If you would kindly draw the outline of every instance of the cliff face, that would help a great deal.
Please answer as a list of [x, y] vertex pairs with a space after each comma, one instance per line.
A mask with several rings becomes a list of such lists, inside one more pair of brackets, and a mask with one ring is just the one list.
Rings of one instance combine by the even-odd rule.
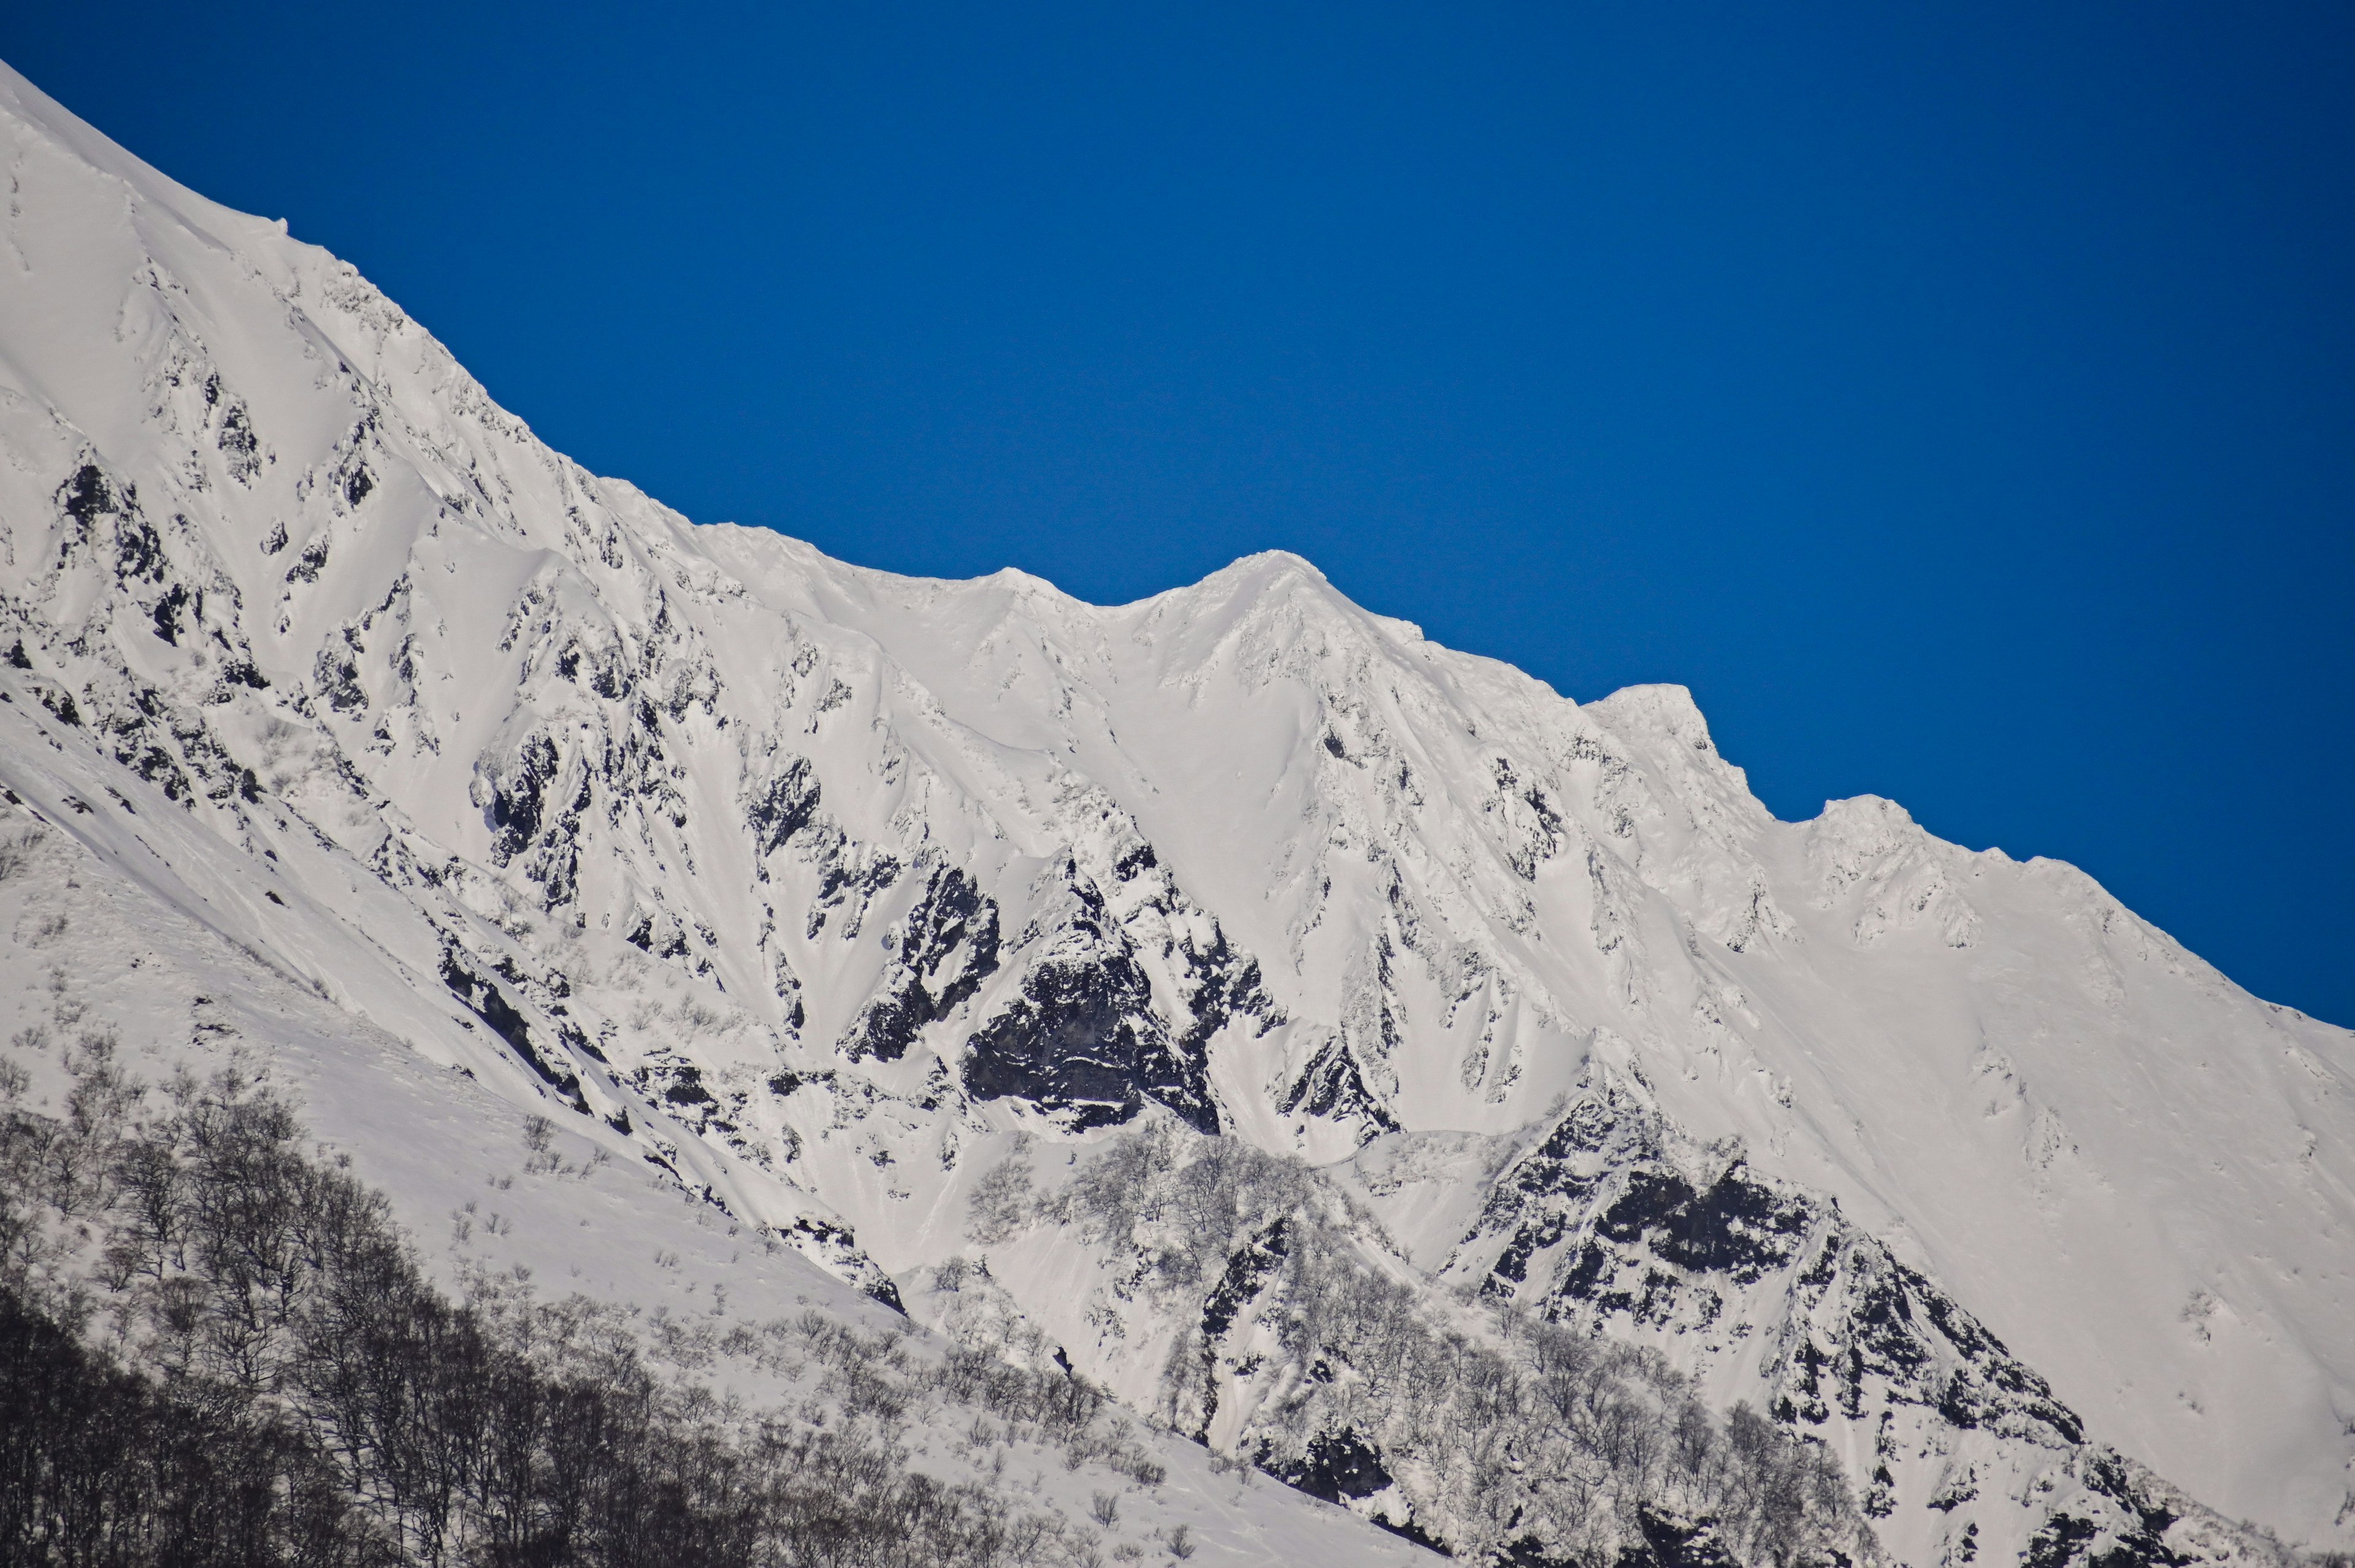
[[[1570, 1501], [1494, 1475], [1518, 1465], [1412, 1410], [1368, 1323], [1511, 1348], [1529, 1322], [1654, 1350], [1710, 1408], [1742, 1401], [1836, 1457], [1882, 1544], [1907, 1562], [2222, 1559], [2256, 1549], [2200, 1504], [2315, 1544], [2349, 1541], [2355, 1377], [2355, 1040], [2246, 995], [2066, 865], [1958, 849], [1870, 797], [1783, 824], [1753, 798], [1682, 688], [1636, 688], [1588, 706], [1351, 604], [1297, 558], [1264, 555], [1135, 605], [1092, 607], [1018, 572], [954, 583], [864, 571], [762, 530], [698, 526], [549, 451], [349, 265], [176, 187], [7, 74], [0, 82], [11, 191], [0, 280], [0, 779], [148, 900], [122, 918], [189, 921], [505, 1102], [533, 1106], [945, 1332], [1035, 1344], [1188, 1433], [1431, 1540], [1571, 1550]], [[1327, 1322], [1323, 1295], [1396, 1292], [1393, 1316]]]

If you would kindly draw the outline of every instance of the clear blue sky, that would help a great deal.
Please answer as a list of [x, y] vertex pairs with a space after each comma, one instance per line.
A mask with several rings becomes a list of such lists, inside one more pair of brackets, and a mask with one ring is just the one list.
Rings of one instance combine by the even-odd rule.
[[354, 260], [555, 445], [704, 519], [773, 524], [856, 562], [949, 576], [1017, 564], [1097, 601], [1142, 596], [1269, 546], [1305, 553], [1356, 599], [1591, 699], [1630, 681], [1684, 681], [1775, 812], [1805, 818], [1828, 796], [1887, 794], [1946, 837], [2073, 859], [2258, 994], [2355, 1025], [2355, 6], [2126, 5], [136, 5], [17, 6], [0, 55], [168, 174]]

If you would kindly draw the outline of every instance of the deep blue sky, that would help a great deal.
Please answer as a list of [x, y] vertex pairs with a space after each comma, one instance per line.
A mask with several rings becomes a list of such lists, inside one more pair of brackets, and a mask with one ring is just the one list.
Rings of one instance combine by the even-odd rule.
[[1635, 680], [1685, 681], [1778, 815], [1807, 817], [1827, 796], [1884, 793], [1946, 837], [2073, 859], [2258, 994], [2355, 1025], [2355, 7], [2328, 5], [1798, 5], [794, 6], [111, 5], [16, 7], [0, 56], [168, 174], [351, 258], [557, 446], [704, 519], [771, 523], [856, 562], [948, 576], [1018, 564], [1095, 601], [1140, 597], [1269, 546], [1301, 551], [1357, 599], [1590, 699]]

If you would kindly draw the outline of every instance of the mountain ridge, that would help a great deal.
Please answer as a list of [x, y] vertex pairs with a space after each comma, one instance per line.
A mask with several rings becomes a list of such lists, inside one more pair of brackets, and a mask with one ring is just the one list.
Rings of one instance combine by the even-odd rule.
[[[926, 1312], [932, 1270], [996, 1258], [969, 1217], [985, 1179], [1060, 1149], [1071, 1182], [1168, 1120], [1353, 1182], [1419, 1138], [1467, 1138], [1492, 1157], [1433, 1207], [1504, 1204], [1482, 1243], [1523, 1249], [1518, 1279], [1466, 1254], [1458, 1274], [1489, 1296], [1662, 1349], [1723, 1405], [1749, 1396], [1838, 1453], [1906, 1561], [1962, 1561], [1966, 1525], [1988, 1549], [2116, 1549], [2140, 1528], [2084, 1442], [2003, 1435], [1914, 1374], [1939, 1366], [2017, 1418], [2052, 1392], [2095, 1435], [2220, 1505], [2318, 1544], [2346, 1536], [2351, 1253], [2350, 1036], [2252, 999], [2070, 866], [1941, 844], [1893, 804], [1865, 795], [1784, 824], [1753, 797], [1682, 687], [1633, 688], [1582, 708], [1529, 676], [1350, 604], [1307, 561], [1273, 551], [1125, 606], [1090, 606], [1013, 570], [962, 583], [852, 569], [764, 530], [698, 527], [545, 449], [433, 340], [347, 266], [157, 176], [9, 75], [10, 243], [18, 271], [0, 326], [12, 752], [76, 744], [188, 816], [156, 894], [517, 1103], [549, 1102], [872, 1292]], [[1015, 1232], [1031, 1275], [990, 1264], [1014, 1310], [1135, 1407], [1210, 1399], [1278, 1470], [1342, 1441], [1283, 1424], [1326, 1397], [1274, 1378], [1278, 1296], [1239, 1297], [1216, 1339], [1273, 1337], [1178, 1376], [1176, 1346], [1203, 1328], [1124, 1274], [1151, 1253], [1132, 1230]], [[1433, 1530], [1470, 1531], [1465, 1498], [1401, 1482], [1377, 1505]], [[1902, 1299], [1941, 1325], [1873, 1351], [1858, 1324]], [[1848, 1404], [1796, 1392], [1843, 1346]], [[1410, 1265], [1336, 1219], [1376, 1274]], [[1172, 1179], [1212, 1156], [1135, 1147]], [[2166, 1551], [2230, 1554], [2221, 1534]]]

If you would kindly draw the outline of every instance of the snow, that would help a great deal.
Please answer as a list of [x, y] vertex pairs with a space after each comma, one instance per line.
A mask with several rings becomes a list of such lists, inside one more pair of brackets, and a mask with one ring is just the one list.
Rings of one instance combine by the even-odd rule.
[[[968, 1041], [1074, 974], [1131, 985], [1117, 1010], [1144, 1055], [1199, 1070], [1199, 1092], [1138, 1072], [1125, 1123], [1146, 1103], [1322, 1168], [1388, 1227], [1363, 1244], [1442, 1296], [1487, 1278], [1503, 1232], [1472, 1244], [1497, 1184], [1577, 1099], [1614, 1083], [1665, 1125], [1662, 1159], [1727, 1148], [1938, 1283], [2108, 1443], [2218, 1509], [2318, 1545], [2355, 1541], [2355, 1037], [2248, 996], [2071, 867], [1942, 844], [1887, 800], [1832, 802], [1812, 823], [1774, 821], [1679, 686], [1636, 687], [1586, 706], [1348, 602], [1305, 560], [1271, 552], [1132, 605], [1093, 607], [1014, 570], [967, 582], [892, 577], [756, 528], [698, 526], [545, 448], [420, 328], [340, 261], [173, 185], [0, 67], [11, 196], [0, 273], [0, 643], [21, 640], [26, 666], [0, 665], [0, 783], [77, 847], [69, 869], [0, 882], [16, 990], [48, 1007], [49, 970], [163, 1062], [184, 1047], [189, 995], [213, 996], [421, 1234], [442, 1235], [528, 1112], [555, 1117], [574, 1161], [609, 1155], [593, 1179], [517, 1181], [510, 1261], [638, 1304], [773, 1315], [805, 1298], [852, 1317], [888, 1274], [918, 1317], [957, 1332], [932, 1270], [986, 1254], [1002, 1307], [1143, 1411], [1178, 1322], [1116, 1298], [1123, 1259], [1053, 1230], [994, 1251], [973, 1237], [974, 1185], [1019, 1149], [1050, 1185], [1114, 1135], [1064, 1089], [984, 1093]], [[1927, 1506], [1954, 1467], [2056, 1465], [1982, 1434], [1923, 1430], [1881, 1532], [1905, 1561], [1937, 1561], [1963, 1524], [2033, 1500]], [[1271, 1562], [1362, 1561], [1391, 1540], [1268, 1482], [1199, 1515], [1197, 1531]], [[1774, 1392], [1764, 1343], [1798, 1321], [1771, 1289], [1710, 1329], [1636, 1326], [1725, 1403]], [[922, 900], [954, 869], [988, 902], [998, 947], [923, 946]], [[556, 1077], [534, 1071], [442, 977], [451, 960], [497, 987]], [[846, 1224], [858, 1244], [748, 1258], [745, 1235]], [[850, 1057], [845, 1043], [897, 998], [900, 1053]], [[1235, 1495], [1173, 1440], [1190, 1496]], [[972, 984], [938, 1017], [905, 998], [963, 976]], [[62, 935], [30, 936], [56, 899], [74, 903]]]

